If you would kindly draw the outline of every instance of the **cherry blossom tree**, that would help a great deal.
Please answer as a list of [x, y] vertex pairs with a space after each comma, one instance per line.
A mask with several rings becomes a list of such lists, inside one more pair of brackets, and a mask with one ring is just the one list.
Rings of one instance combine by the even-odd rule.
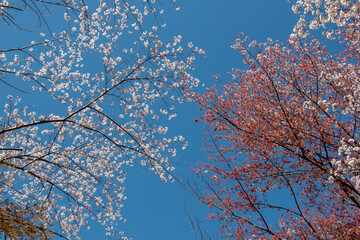
[[[217, 83], [203, 95], [193, 94], [194, 98], [204, 112], [202, 119], [206, 125], [207, 142], [205, 148], [209, 155], [208, 161], [201, 161], [195, 171], [205, 183], [207, 189], [204, 195], [197, 195], [213, 210], [209, 218], [221, 221], [223, 237], [234, 239], [359, 239], [360, 235], [360, 158], [359, 120], [360, 114], [359, 88], [360, 70], [358, 41], [359, 21], [359, 1], [299, 1], [294, 6], [294, 12], [304, 12], [286, 45], [269, 39], [266, 43], [249, 42], [247, 37], [238, 36], [233, 48], [240, 53], [247, 68], [244, 70], [236, 69], [231, 72], [232, 80], [223, 84], [220, 76], [215, 76]], [[331, 28], [324, 34], [335, 41], [337, 52], [327, 50], [327, 47], [318, 40], [308, 36], [308, 32], [321, 26]]]
[[331, 39], [335, 39], [335, 37], [341, 35], [354, 43], [359, 42], [359, 18], [360, 4], [358, 1], [352, 0], [297, 0], [293, 5], [292, 9], [295, 14], [301, 14], [298, 22], [294, 28], [294, 32], [301, 37], [306, 37], [311, 32], [309, 31], [322, 28], [327, 30], [322, 33]]
[[[5, 24], [24, 30], [22, 17], [27, 18], [27, 11], [38, 16], [41, 24], [47, 28], [36, 41], [30, 41], [24, 45], [0, 50], [0, 80], [9, 92], [0, 118], [0, 164], [1, 168], [0, 187], [0, 231], [10, 238], [48, 239], [54, 237], [69, 239], [79, 238], [78, 233], [81, 228], [89, 228], [88, 221], [97, 221], [105, 227], [108, 236], [125, 239], [118, 225], [124, 219], [120, 211], [126, 197], [124, 193], [124, 183], [126, 176], [123, 166], [137, 164], [149, 168], [165, 182], [170, 179], [173, 168], [168, 160], [176, 154], [177, 146], [185, 148], [187, 144], [182, 136], [168, 136], [165, 122], [176, 116], [174, 106], [185, 99], [188, 91], [198, 84], [198, 80], [189, 75], [196, 54], [203, 54], [202, 50], [195, 47], [190, 43], [186, 46], [180, 45], [181, 35], [166, 42], [161, 41], [158, 35], [159, 15], [163, 12], [156, 1], [85, 1], [81, 0], [61, 1], [3, 1], [0, 6], [1, 16]], [[61, 19], [51, 26], [42, 9], [57, 14], [62, 11]], [[21, 99], [30, 98], [53, 104], [54, 108], [45, 110], [40, 106]]]

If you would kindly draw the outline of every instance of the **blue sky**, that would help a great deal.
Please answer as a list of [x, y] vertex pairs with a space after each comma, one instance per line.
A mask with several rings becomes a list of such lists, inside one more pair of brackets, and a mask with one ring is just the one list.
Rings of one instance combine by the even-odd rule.
[[[227, 79], [227, 72], [234, 68], [242, 68], [241, 56], [230, 48], [236, 37], [240, 32], [259, 42], [264, 41], [268, 38], [286, 41], [299, 17], [292, 13], [290, 4], [284, 0], [269, 1], [261, 0], [226, 0], [221, 2], [217, 1], [191, 0], [193, 1], [177, 1], [180, 11], [167, 8], [163, 18], [167, 25], [161, 32], [164, 36], [183, 35], [183, 42], [190, 42], [206, 51], [206, 58], [197, 58], [195, 65], [196, 69], [194, 75], [207, 86], [212, 86], [211, 76], [218, 73], [222, 75], [223, 79]], [[202, 221], [204, 228], [212, 229], [213, 225], [207, 223], [204, 218], [208, 209], [197, 204], [195, 200], [177, 183], [168, 183], [164, 184], [153, 174], [140, 169], [135, 166], [129, 173], [127, 180], [127, 199], [123, 211], [127, 221], [124, 225], [124, 230], [126, 234], [140, 240], [156, 239], [165, 240], [196, 239], [190, 229], [183, 206], [185, 204], [190, 212], [198, 216]], [[175, 160], [176, 174], [190, 178], [189, 168], [201, 160], [205, 160], [207, 155], [198, 150], [202, 147], [202, 126], [200, 122], [195, 123], [193, 118], [198, 118], [201, 113], [193, 103], [185, 103], [177, 108], [178, 117], [172, 121], [170, 128], [171, 133], [183, 135], [189, 143], [189, 147], [184, 151], [180, 151]]]
[[[168, 26], [160, 31], [163, 40], [179, 34], [183, 36], [183, 43], [190, 42], [206, 51], [207, 58], [198, 58], [195, 64], [194, 76], [207, 86], [212, 86], [211, 76], [218, 73], [222, 75], [223, 79], [227, 79], [227, 72], [234, 68], [242, 68], [241, 57], [230, 47], [233, 43], [237, 34], [241, 32], [259, 42], [264, 41], [268, 38], [286, 41], [299, 16], [293, 15], [290, 4], [285, 0], [226, 0], [222, 1], [206, 0], [177, 0], [176, 5], [180, 7], [180, 11], [175, 11], [175, 6], [163, 0], [164, 7], [166, 11], [162, 17]], [[208, 208], [200, 206], [178, 183], [163, 183], [155, 174], [139, 167], [135, 166], [128, 169], [126, 184], [126, 193], [127, 199], [124, 203], [123, 215], [128, 221], [119, 227], [124, 231], [126, 236], [139, 240], [166, 240], [195, 239], [188, 223], [184, 209], [185, 204], [190, 213], [198, 216], [203, 221], [204, 227], [213, 228], [204, 218]], [[175, 175], [191, 179], [190, 167], [200, 160], [204, 160], [208, 157], [199, 150], [202, 146], [202, 124], [194, 122], [194, 118], [198, 118], [201, 114], [193, 103], [185, 103], [177, 108], [178, 117], [170, 123], [169, 134], [183, 135], [189, 143], [189, 147], [184, 151], [180, 151], [172, 163], [176, 168]], [[83, 239], [93, 240], [102, 238], [104, 231], [95, 224], [91, 224], [91, 230], [82, 232]], [[3, 45], [20, 44], [19, 40], [10, 39], [2, 37], [0, 41]], [[9, 89], [2, 86], [2, 97], [6, 96]], [[48, 104], [42, 104], [42, 108], [47, 109], [52, 107]], [[17, 32], [17, 39], [21, 39], [22, 32]], [[5, 28], [3, 32], [13, 30]], [[52, 19], [57, 19], [55, 14]], [[36, 103], [36, 99], [32, 100]]]

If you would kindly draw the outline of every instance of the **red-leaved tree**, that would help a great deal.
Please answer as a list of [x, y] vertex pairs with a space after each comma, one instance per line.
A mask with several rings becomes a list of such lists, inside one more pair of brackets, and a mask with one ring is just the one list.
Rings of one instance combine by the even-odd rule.
[[[359, 99], [359, 81], [360, 73], [358, 39], [354, 33], [358, 33], [358, 15], [354, 15], [342, 21], [332, 21], [336, 25], [336, 31], [330, 31], [339, 41], [339, 49], [344, 49], [339, 53], [331, 55], [324, 44], [313, 38], [304, 39], [306, 30], [324, 25], [328, 19], [316, 15], [314, 19], [326, 19], [313, 28], [302, 19], [296, 28], [288, 43], [284, 44], [270, 40], [265, 43], [248, 42], [247, 38], [239, 36], [233, 47], [242, 55], [247, 68], [243, 70], [233, 70], [232, 80], [223, 85], [217, 84], [202, 95], [194, 95], [197, 102], [205, 112], [202, 119], [207, 126], [208, 141], [205, 149], [210, 155], [209, 160], [201, 162], [196, 171], [208, 187], [202, 201], [214, 210], [209, 218], [220, 220], [222, 224], [222, 233], [226, 238], [246, 239], [360, 239], [360, 186]], [[339, 1], [338, 18], [342, 10], [350, 15], [358, 5], [352, 1]], [[319, 14], [331, 13], [327, 5], [308, 4], [323, 10]], [[306, 14], [305, 3], [298, 1], [295, 10], [303, 9]]]

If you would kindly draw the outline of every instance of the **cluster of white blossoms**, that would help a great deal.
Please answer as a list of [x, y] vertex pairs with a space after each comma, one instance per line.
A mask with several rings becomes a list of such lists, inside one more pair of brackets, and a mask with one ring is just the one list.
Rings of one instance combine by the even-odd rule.
[[[322, 27], [327, 29], [324, 33], [328, 38], [333, 39], [339, 34], [343, 34], [350, 40], [355, 42], [359, 41], [360, 7], [360, 2], [356, 0], [297, 0], [292, 7], [294, 13], [301, 14], [298, 22], [294, 29], [295, 34], [301, 37], [305, 37], [309, 34], [309, 30], [313, 30]], [[345, 27], [346, 27], [345, 33], [340, 31]]]
[[[26, 102], [22, 103], [19, 97], [9, 96], [1, 117], [0, 144], [0, 159], [2, 176], [0, 186], [0, 196], [20, 206], [36, 209], [41, 227], [69, 238], [78, 238], [77, 234], [82, 227], [87, 226], [89, 217], [105, 225], [108, 235], [119, 236], [118, 223], [122, 218], [120, 211], [124, 198], [124, 181], [127, 173], [123, 171], [123, 165], [133, 165], [135, 161], [153, 170], [163, 180], [171, 179], [169, 172], [174, 169], [169, 163], [169, 158], [176, 155], [176, 142], [187, 145], [182, 136], [166, 137], [168, 127], [160, 125], [166, 120], [175, 117], [174, 106], [186, 98], [187, 92], [198, 84], [198, 80], [192, 77], [189, 72], [193, 67], [194, 55], [204, 53], [201, 49], [191, 46], [180, 46], [181, 36], [174, 37], [172, 41], [162, 42], [157, 34], [158, 28], [144, 23], [147, 16], [156, 14], [156, 1], [136, 2], [141, 8], [125, 1], [101, 1], [97, 7], [83, 5], [83, 1], [72, 0], [71, 10], [64, 13], [64, 22], [68, 24], [68, 30], [62, 31], [49, 37], [42, 33], [42, 41], [32, 43], [24, 47], [0, 50], [0, 75], [16, 92], [25, 91], [44, 101], [55, 101], [60, 111], [47, 114], [37, 113], [37, 107], [26, 106]], [[18, 88], [16, 83], [23, 83], [24, 89]]]
[[[360, 192], [360, 148], [358, 143], [356, 143], [354, 139], [345, 140], [344, 138], [341, 142], [341, 146], [338, 151], [339, 151], [340, 160], [338, 159], [331, 162], [335, 170], [333, 173], [335, 177], [343, 178], [343, 176], [350, 176], [350, 180], [354, 186], [357, 191]], [[336, 179], [333, 177], [329, 179], [333, 181]]]
[[357, 128], [357, 123], [360, 111], [359, 61], [358, 55], [359, 51], [360, 35], [360, 1], [356, 0], [297, 0], [292, 7], [294, 13], [300, 14], [299, 20], [294, 28], [294, 33], [291, 37], [297, 37], [304, 38], [309, 35], [310, 31], [322, 28], [324, 29], [323, 35], [328, 38], [333, 40], [335, 39], [343, 44], [337, 51], [345, 47], [342, 57], [336, 57], [342, 65], [340, 71], [331, 71], [325, 74], [319, 74], [320, 78], [328, 80], [333, 83], [333, 96], [337, 96], [335, 100], [323, 99], [321, 104], [329, 115], [336, 113], [333, 121], [336, 128], [342, 129], [341, 133], [338, 137], [339, 141], [338, 156], [333, 159], [331, 163], [332, 172], [329, 181], [336, 181], [336, 179], [346, 179], [354, 188], [360, 194], [360, 149], [359, 134]]

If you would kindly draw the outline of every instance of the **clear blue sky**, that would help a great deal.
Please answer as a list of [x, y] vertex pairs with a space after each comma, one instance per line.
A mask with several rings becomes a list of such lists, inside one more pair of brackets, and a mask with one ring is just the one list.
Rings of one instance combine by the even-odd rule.
[[[299, 16], [293, 15], [290, 4], [285, 0], [266, 1], [262, 0], [226, 0], [222, 1], [204, 0], [177, 0], [180, 11], [168, 8], [163, 18], [167, 25], [163, 32], [164, 36], [182, 35], [184, 42], [192, 42], [197, 46], [205, 50], [207, 57], [203, 59], [198, 58], [195, 64], [196, 68], [194, 75], [209, 87], [213, 84], [210, 76], [219, 73], [226, 79], [227, 73], [233, 68], [242, 67], [241, 57], [230, 46], [240, 32], [259, 42], [264, 41], [268, 38], [286, 41]], [[183, 204], [187, 205], [190, 211], [200, 218], [204, 218], [207, 209], [196, 204], [179, 185], [175, 183], [164, 184], [153, 174], [142, 171], [135, 167], [127, 177], [127, 193], [128, 199], [125, 204], [123, 212], [128, 221], [124, 226], [124, 230], [128, 235], [140, 240], [173, 240], [196, 239], [191, 232], [184, 210]], [[208, 157], [198, 149], [202, 147], [202, 124], [194, 122], [194, 118], [199, 117], [201, 113], [197, 111], [197, 107], [193, 104], [185, 103], [177, 109], [178, 117], [174, 119], [171, 132], [185, 136], [189, 143], [189, 147], [184, 151], [179, 153], [176, 159], [176, 165], [178, 175], [185, 175], [191, 177], [189, 173], [189, 167], [193, 166], [200, 160], [204, 160]], [[211, 229], [211, 225], [207, 224], [206, 220], [202, 219], [204, 226]]]
[[[175, 6], [165, 3], [169, 0], [162, 0], [166, 11], [162, 18], [167, 24], [166, 28], [161, 31], [162, 38], [166, 39], [179, 34], [183, 36], [183, 43], [190, 42], [206, 51], [207, 57], [202, 59], [198, 58], [195, 64], [196, 68], [194, 75], [208, 86], [212, 85], [211, 76], [218, 73], [225, 79], [227, 72], [234, 68], [241, 68], [241, 57], [230, 47], [233, 43], [237, 34], [241, 32], [259, 42], [264, 41], [268, 38], [286, 41], [298, 17], [292, 14], [291, 7], [287, 0], [225, 0], [221, 1], [207, 0], [178, 0], [176, 4], [180, 7], [180, 11], [175, 11]], [[200, 219], [204, 217], [207, 209], [198, 205], [178, 183], [164, 183], [154, 174], [135, 165], [133, 168], [129, 168], [126, 183], [127, 188], [126, 193], [127, 199], [124, 203], [123, 215], [128, 221], [120, 226], [127, 236], [139, 240], [174, 240], [195, 239], [190, 229], [184, 209], [184, 203], [191, 213], [197, 215]], [[177, 109], [178, 117], [169, 125], [171, 134], [183, 135], [189, 143], [187, 150], [178, 153], [177, 157], [173, 161], [176, 168], [175, 175], [191, 178], [190, 167], [200, 160], [204, 160], [208, 157], [198, 149], [202, 147], [202, 124], [194, 122], [194, 118], [201, 116], [195, 105], [190, 103], [185, 103]], [[80, 234], [85, 240], [103, 239], [104, 233], [101, 228], [92, 223], [90, 231], [85, 231]], [[18, 32], [18, 40], [1, 37], [0, 44], [20, 44], [22, 32]], [[9, 89], [1, 85], [2, 102]], [[204, 227], [212, 228], [203, 218]], [[51, 107], [50, 105], [42, 104], [43, 109]], [[3, 29], [3, 37], [9, 29]], [[56, 13], [52, 18], [56, 19]]]

